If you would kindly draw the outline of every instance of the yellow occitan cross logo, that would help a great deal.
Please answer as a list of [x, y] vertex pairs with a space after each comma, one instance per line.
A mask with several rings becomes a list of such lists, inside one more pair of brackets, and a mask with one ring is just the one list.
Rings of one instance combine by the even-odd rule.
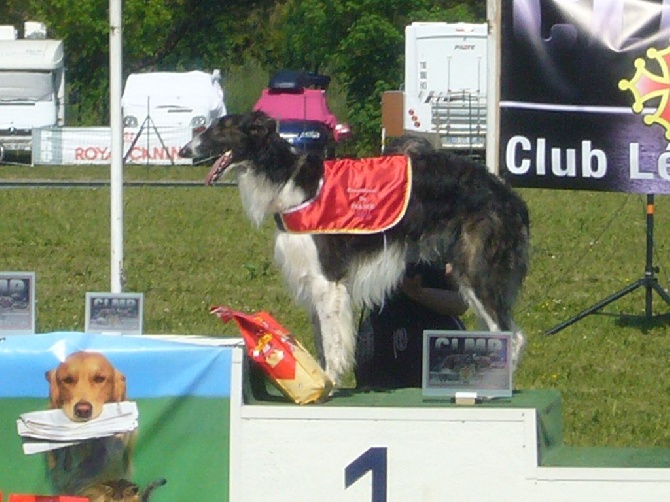
[[656, 60], [661, 70], [661, 75], [657, 75], [647, 70], [645, 58], [637, 58], [634, 63], [637, 72], [630, 80], [622, 79], [618, 84], [619, 90], [632, 92], [635, 100], [631, 109], [638, 114], [643, 113], [644, 105], [649, 99], [660, 98], [660, 103], [655, 113], [644, 115], [644, 123], [648, 125], [658, 124], [665, 129], [665, 137], [670, 141], [670, 47], [660, 51], [651, 47], [647, 52], [647, 58]]

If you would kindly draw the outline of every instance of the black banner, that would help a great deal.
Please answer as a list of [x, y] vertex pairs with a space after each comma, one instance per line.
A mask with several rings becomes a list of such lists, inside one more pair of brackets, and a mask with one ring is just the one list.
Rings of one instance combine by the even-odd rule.
[[500, 146], [501, 173], [516, 186], [668, 194], [670, 188], [670, 0], [502, 0], [501, 53]]

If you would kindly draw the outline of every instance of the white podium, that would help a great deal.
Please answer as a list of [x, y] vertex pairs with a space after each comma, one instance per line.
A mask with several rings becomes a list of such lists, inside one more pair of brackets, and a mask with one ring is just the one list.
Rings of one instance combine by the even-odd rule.
[[240, 350], [233, 362], [230, 428], [230, 500], [235, 502], [265, 500], [294, 502], [301, 501], [396, 501], [400, 502], [489, 501], [585, 501], [598, 500], [634, 502], [665, 500], [670, 494], [670, 449], [569, 448], [562, 444], [561, 401], [558, 391], [520, 391], [510, 398], [467, 407], [457, 406], [447, 401], [426, 401], [418, 388], [382, 392], [342, 391], [325, 404], [300, 406], [289, 403], [276, 392], [265, 392], [266, 386], [250, 385], [250, 376]]

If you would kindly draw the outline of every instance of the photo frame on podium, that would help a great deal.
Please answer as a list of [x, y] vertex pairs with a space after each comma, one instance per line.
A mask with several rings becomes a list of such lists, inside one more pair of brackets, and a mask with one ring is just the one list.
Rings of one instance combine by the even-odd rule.
[[132, 335], [138, 335], [143, 333], [143, 309], [144, 297], [143, 293], [114, 293], [86, 292], [85, 333]]
[[425, 330], [423, 336], [422, 390], [424, 397], [455, 397], [459, 394], [466, 394], [480, 398], [512, 397], [512, 378], [513, 370], [511, 362], [512, 332], [429, 330]]
[[9, 271], [0, 273], [0, 336], [16, 334], [34, 334], [36, 330], [35, 287], [35, 272], [24, 272]]

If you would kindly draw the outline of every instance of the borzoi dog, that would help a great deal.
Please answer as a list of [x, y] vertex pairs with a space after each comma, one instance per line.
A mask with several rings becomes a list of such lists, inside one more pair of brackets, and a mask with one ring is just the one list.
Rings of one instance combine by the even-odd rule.
[[[528, 269], [529, 219], [526, 204], [503, 181], [469, 159], [424, 147], [419, 142], [407, 141], [399, 158], [410, 165], [407, 201], [399, 218], [388, 228], [370, 233], [310, 232], [293, 233], [279, 230], [275, 240], [275, 258], [298, 301], [308, 307], [314, 329], [315, 343], [321, 364], [337, 385], [353, 367], [356, 341], [354, 308], [379, 305], [401, 284], [407, 262], [430, 262], [443, 267], [450, 263], [462, 295], [489, 331], [513, 331], [513, 366], [518, 362], [524, 342], [523, 334], [514, 326], [510, 313]], [[319, 196], [324, 182], [324, 161], [317, 156], [293, 154], [290, 144], [279, 136], [275, 121], [262, 112], [224, 116], [182, 148], [182, 157], [218, 157], [206, 179], [209, 186], [226, 173], [236, 177], [244, 210], [251, 221], [259, 227], [268, 215], [287, 214]]]

